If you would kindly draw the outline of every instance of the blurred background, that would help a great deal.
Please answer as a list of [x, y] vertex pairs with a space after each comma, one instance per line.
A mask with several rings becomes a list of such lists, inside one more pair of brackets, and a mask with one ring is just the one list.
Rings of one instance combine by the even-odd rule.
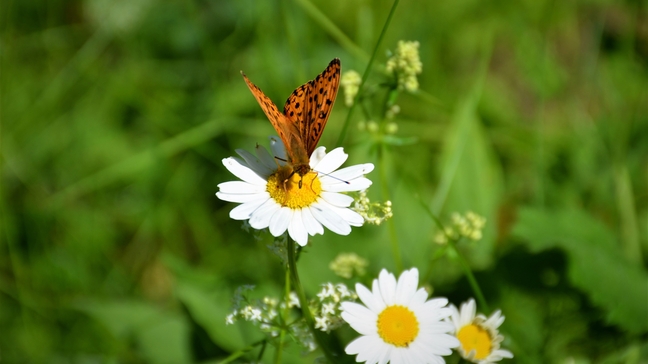
[[[264, 337], [247, 323], [224, 326], [234, 291], [241, 284], [255, 284], [255, 294], [281, 295], [284, 277], [281, 261], [267, 249], [269, 234], [259, 241], [227, 215], [234, 205], [215, 198], [218, 183], [235, 179], [220, 163], [238, 148], [250, 150], [275, 133], [238, 73], [241, 69], [280, 107], [293, 89], [320, 73], [332, 58], [340, 57], [343, 70], [364, 71], [393, 2], [383, 0], [171, 1], [136, 0], [38, 1], [5, 0], [2, 4], [0, 50], [1, 183], [0, 212], [0, 361], [9, 363], [214, 363]], [[410, 142], [387, 146], [381, 161], [375, 151], [381, 139], [356, 127], [368, 118], [356, 109], [344, 145], [352, 163], [374, 162], [372, 200], [382, 201], [381, 188], [388, 189], [404, 265], [431, 272], [427, 287], [458, 305], [473, 295], [455, 260], [445, 258], [434, 260], [436, 228], [419, 204], [420, 199], [446, 222], [452, 212], [474, 211], [488, 218], [483, 240], [462, 246], [491, 307], [503, 309], [505, 345], [520, 363], [647, 363], [648, 347], [648, 5], [642, 1], [422, 1], [402, 0], [380, 46], [369, 82], [379, 95], [388, 53], [401, 40], [419, 41], [422, 70], [419, 93], [399, 95], [396, 135]], [[324, 281], [342, 282], [327, 266], [339, 252], [355, 252], [369, 260], [370, 277], [382, 268], [395, 269], [386, 225], [357, 228], [348, 236], [326, 235], [314, 237], [301, 256], [299, 269], [308, 294], [312, 296]], [[338, 100], [319, 145], [334, 149], [349, 109]], [[298, 345], [288, 346], [286, 363], [312, 362], [314, 356], [301, 357]], [[356, 335], [346, 327], [339, 335], [343, 343]], [[256, 349], [238, 362], [255, 361]]]

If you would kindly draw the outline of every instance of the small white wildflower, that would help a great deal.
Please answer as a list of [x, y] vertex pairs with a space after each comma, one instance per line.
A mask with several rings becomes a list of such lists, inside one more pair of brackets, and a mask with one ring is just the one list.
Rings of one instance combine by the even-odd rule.
[[353, 277], [354, 273], [360, 276], [364, 275], [368, 264], [367, 260], [360, 257], [354, 253], [341, 253], [336, 256], [336, 258], [329, 264], [329, 268], [337, 275], [344, 278], [349, 279]]
[[330, 302], [322, 305], [322, 314], [325, 315], [335, 315], [336, 304], [332, 302]]
[[422, 72], [422, 62], [420, 61], [419, 50], [419, 41], [399, 41], [397, 47], [396, 53], [387, 61], [386, 67], [387, 71], [396, 77], [399, 89], [403, 89], [409, 92], [415, 92], [420, 87], [416, 76]]
[[236, 321], [236, 311], [234, 311], [234, 312], [226, 316], [226, 325], [230, 325], [235, 323], [234, 322]]
[[392, 105], [386, 112], [386, 115], [385, 115], [387, 119], [393, 119], [399, 112], [400, 114], [400, 106], [396, 105]]
[[485, 226], [486, 220], [485, 218], [470, 211], [463, 215], [455, 212], [451, 216], [451, 226], [446, 226], [443, 231], [437, 233], [434, 238], [435, 243], [440, 244], [446, 244], [448, 239], [456, 241], [463, 237], [476, 241], [480, 240], [483, 236], [482, 230]]
[[329, 321], [327, 317], [325, 316], [316, 316], [315, 319], [315, 326], [314, 324], [315, 329], [319, 329], [322, 331], [327, 331], [329, 326]]
[[385, 127], [385, 132], [392, 135], [397, 133], [398, 129], [398, 124], [397, 124], [394, 122], [389, 122]]
[[343, 88], [345, 97], [345, 105], [348, 107], [352, 106], [355, 98], [358, 92], [361, 81], [361, 77], [359, 73], [353, 70], [350, 70], [343, 73], [340, 80], [340, 85]]
[[295, 307], [300, 308], [300, 304], [299, 299], [296, 293], [294, 292], [290, 292], [289, 297], [288, 307], [290, 308]]
[[371, 202], [367, 195], [366, 190], [363, 190], [358, 193], [358, 197], [354, 201], [353, 210], [362, 216], [365, 221], [370, 224], [379, 225], [386, 220], [393, 217], [392, 206], [391, 201], [387, 201], [383, 204]]

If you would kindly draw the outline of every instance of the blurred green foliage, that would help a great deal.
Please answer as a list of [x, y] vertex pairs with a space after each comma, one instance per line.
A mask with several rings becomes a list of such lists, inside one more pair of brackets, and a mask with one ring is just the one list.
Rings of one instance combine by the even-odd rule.
[[[343, 70], [364, 70], [392, 3], [384, 0], [175, 1], [155, 2], [151, 0], [23, 1], [9, 0], [2, 2], [0, 50], [1, 184], [0, 207], [0, 358], [5, 363], [215, 362], [263, 337], [246, 323], [224, 326], [232, 294], [240, 284], [256, 284], [259, 294], [281, 294], [284, 275], [280, 261], [265, 248], [271, 239], [257, 241], [227, 216], [233, 205], [214, 198], [218, 184], [233, 179], [220, 162], [237, 148], [252, 149], [256, 142], [264, 144], [273, 131], [239, 75], [241, 68], [280, 106], [291, 91], [321, 71], [333, 57], [341, 58]], [[398, 40], [419, 40], [423, 67], [420, 94], [399, 96], [398, 137], [417, 137], [416, 143], [390, 147], [379, 166], [374, 152], [377, 141], [354, 126], [364, 118], [356, 111], [345, 146], [352, 163], [375, 162], [373, 199], [386, 187], [393, 202], [395, 227], [406, 267], [431, 268], [434, 294], [447, 296], [457, 305], [472, 295], [455, 262], [445, 259], [431, 263], [436, 228], [418, 204], [421, 198], [442, 216], [473, 210], [489, 219], [483, 241], [463, 246], [491, 306], [503, 309], [505, 345], [520, 363], [638, 363], [648, 357], [648, 7], [643, 1], [428, 1], [402, 0], [381, 46], [371, 82], [379, 85], [388, 48], [393, 50]], [[318, 235], [302, 253], [299, 267], [307, 292], [312, 295], [325, 281], [339, 281], [327, 267], [337, 253], [353, 251], [369, 259], [371, 272], [395, 267], [385, 226], [365, 226], [348, 236]], [[338, 101], [320, 144], [333, 148], [349, 108]], [[287, 348], [285, 362], [313, 362], [294, 345]], [[379, 182], [379, 172], [387, 176], [386, 186]], [[241, 360], [254, 360], [257, 349]]]

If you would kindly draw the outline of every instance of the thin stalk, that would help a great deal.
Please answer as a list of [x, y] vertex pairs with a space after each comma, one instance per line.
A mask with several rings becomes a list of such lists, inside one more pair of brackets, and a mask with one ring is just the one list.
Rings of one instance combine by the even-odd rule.
[[289, 301], [290, 291], [291, 287], [290, 282], [290, 271], [287, 265], [286, 267], [285, 274], [284, 299], [286, 303], [283, 311], [282, 318], [282, 326], [277, 347], [275, 354], [274, 363], [279, 364], [281, 363], [283, 347], [284, 345], [286, 333], [286, 323], [289, 316], [290, 310], [288, 303]]
[[[403, 269], [403, 265], [398, 238], [393, 218], [389, 218], [387, 222], [391, 247], [396, 269], [399, 274]], [[378, 155], [378, 162], [380, 165], [380, 174], [382, 189], [382, 197], [384, 201], [389, 200], [389, 194], [387, 184], [387, 175], [386, 170], [387, 170], [385, 154], [387, 146], [383, 143], [381, 143]]]
[[310, 311], [307, 299], [299, 278], [296, 266], [295, 251], [295, 242], [287, 236], [288, 263], [288, 267], [292, 278], [292, 282], [300, 303], [302, 313], [310, 330], [329, 363], [334, 363], [336, 362], [335, 358], [329, 349], [320, 332], [317, 331], [314, 327], [314, 319]]
[[456, 255], [459, 262], [463, 269], [466, 276], [479, 304], [485, 312], [491, 312], [480, 287], [466, 259], [457, 248], [456, 244], [458, 241], [452, 238], [446, 233], [443, 225], [440, 221], [427, 205], [420, 199], [419, 200], [420, 204], [437, 226], [446, 236], [448, 243], [448, 245]]
[[452, 249], [456, 255], [462, 267], [472, 289], [478, 301], [484, 312], [491, 312], [487, 303], [479, 286], [467, 261], [458, 249], [457, 249], [455, 240], [449, 239], [448, 244]]
[[235, 360], [240, 357], [244, 355], [248, 352], [254, 349], [258, 346], [266, 343], [266, 339], [262, 340], [254, 343], [231, 354], [231, 355], [219, 362], [219, 364], [225, 364], [233, 362]]
[[363, 75], [358, 91], [355, 97], [352, 105], [350, 108], [342, 128], [342, 130], [338, 139], [336, 145], [341, 146], [345, 138], [351, 118], [353, 112], [360, 99], [361, 94], [364, 86], [367, 80], [372, 66], [377, 54], [378, 50], [393, 16], [394, 13], [399, 2], [399, 0], [395, 0], [389, 13], [378, 39]]

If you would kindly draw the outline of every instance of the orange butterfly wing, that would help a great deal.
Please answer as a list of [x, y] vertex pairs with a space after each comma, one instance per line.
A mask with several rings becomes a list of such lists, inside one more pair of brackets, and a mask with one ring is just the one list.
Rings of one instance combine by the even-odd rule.
[[241, 73], [249, 88], [281, 139], [286, 149], [288, 155], [292, 164], [308, 164], [309, 159], [302, 142], [299, 130], [296, 125], [282, 114], [271, 100], [262, 92], [260, 88], [251, 82], [243, 72]]
[[241, 72], [247, 85], [284, 143], [291, 163], [301, 176], [309, 170], [309, 159], [321, 136], [336, 98], [340, 79], [340, 59], [334, 58], [320, 75], [296, 89], [287, 100], [282, 114], [271, 100]]
[[309, 157], [316, 147], [327, 121], [336, 98], [339, 86], [341, 65], [339, 59], [335, 58], [329, 64], [325, 70], [313, 80], [301, 86], [293, 92], [284, 105], [284, 115], [290, 122], [297, 126], [305, 151]]

